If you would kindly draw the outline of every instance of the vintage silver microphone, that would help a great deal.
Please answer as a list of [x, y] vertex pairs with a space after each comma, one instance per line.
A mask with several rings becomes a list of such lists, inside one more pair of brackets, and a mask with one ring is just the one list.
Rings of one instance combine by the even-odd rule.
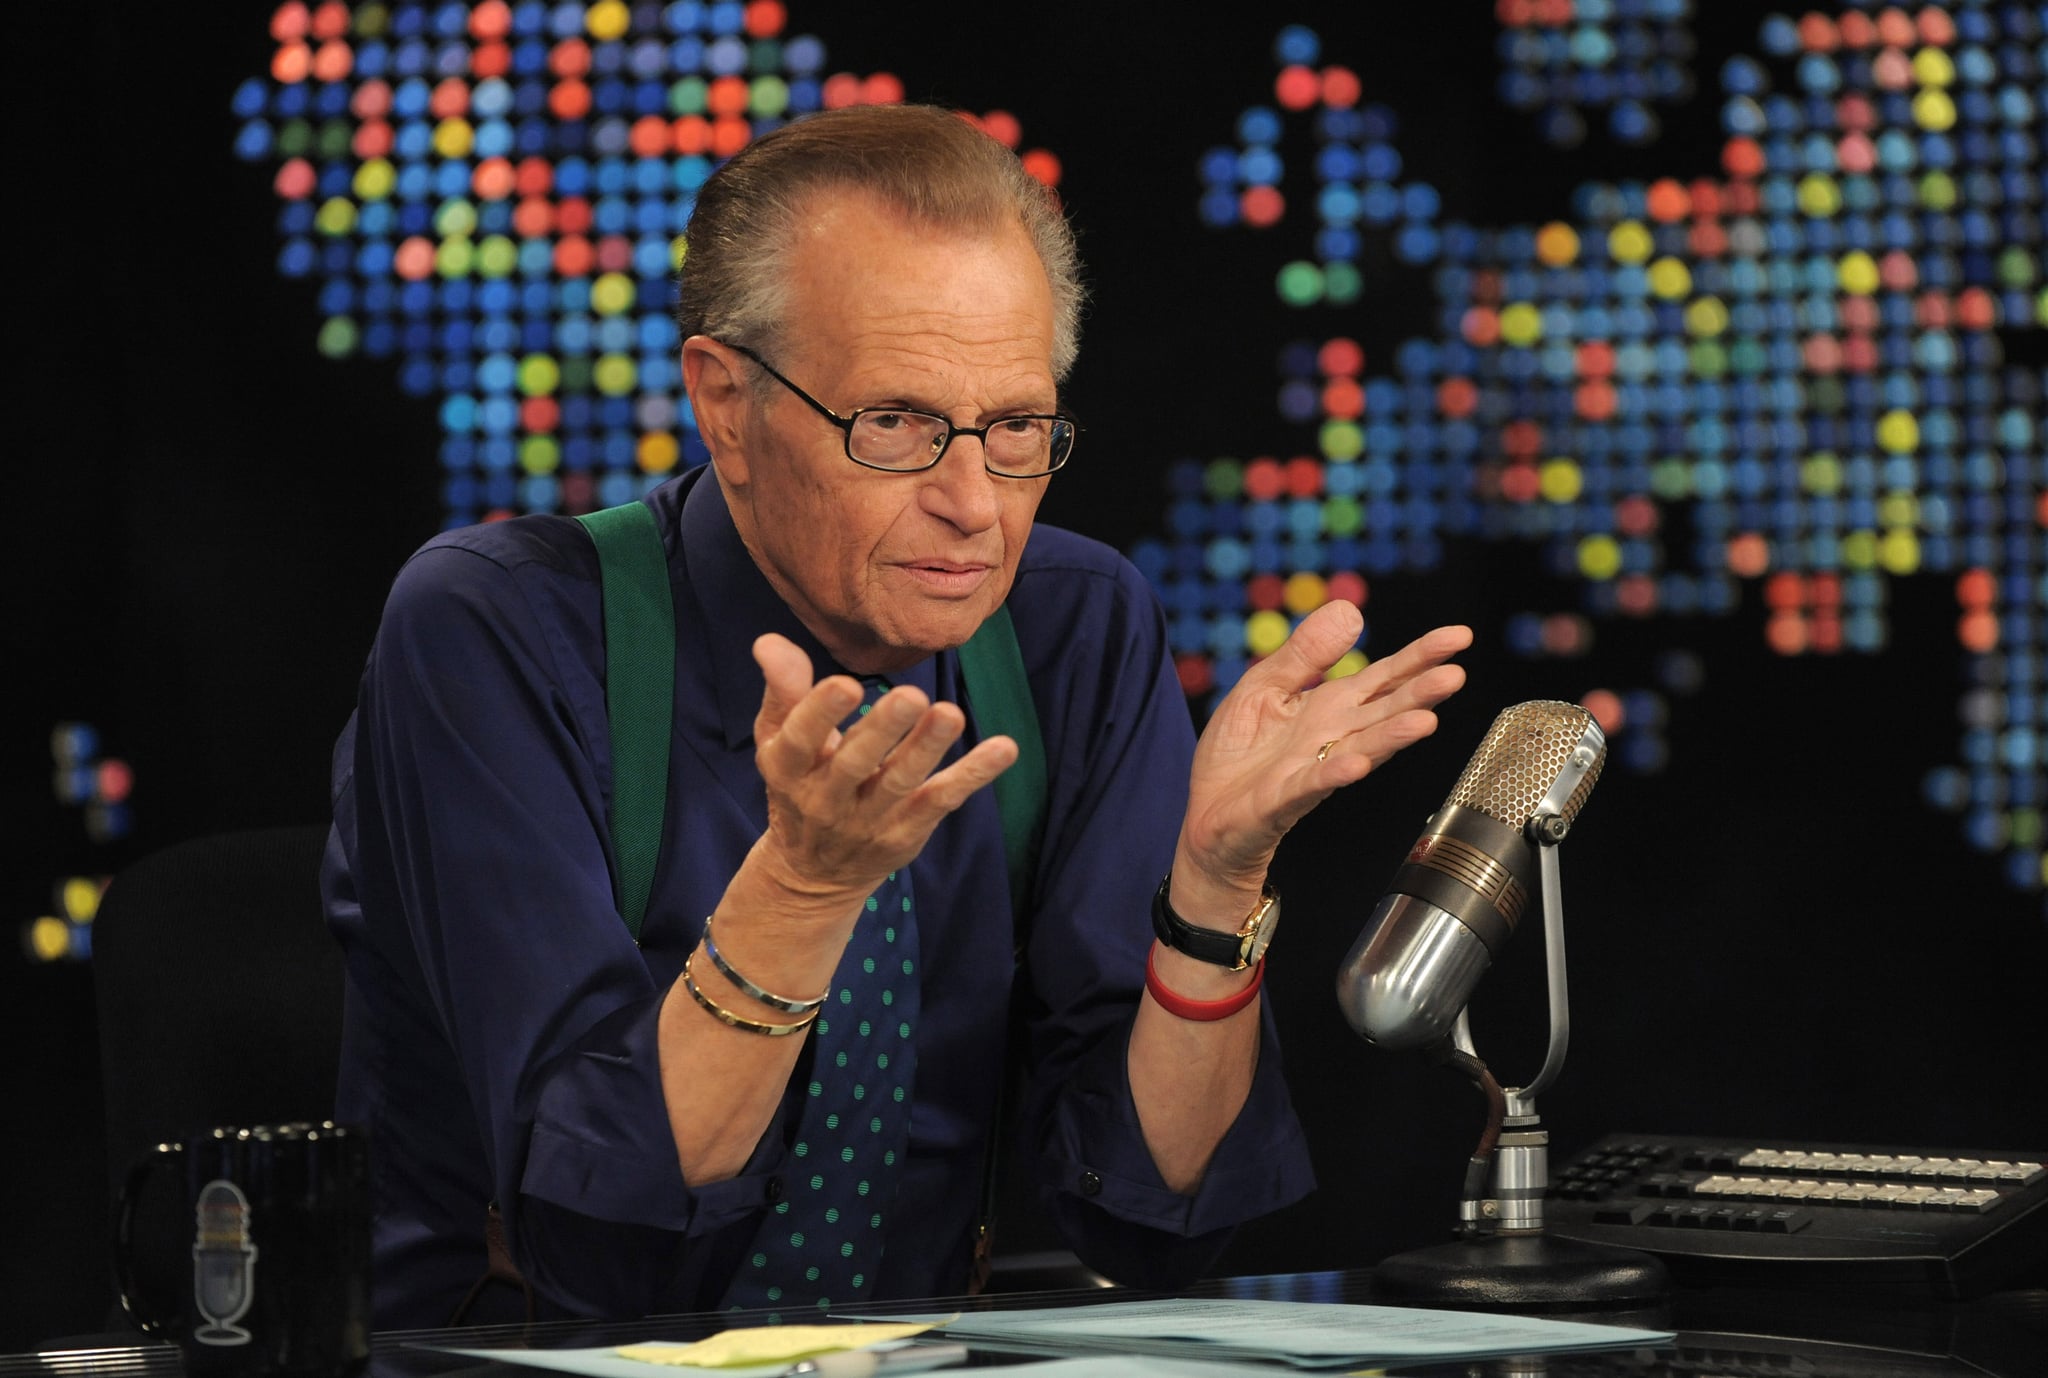
[[[1605, 735], [1585, 708], [1562, 702], [1532, 700], [1501, 712], [1441, 807], [1428, 820], [1338, 973], [1338, 998], [1348, 1023], [1366, 1040], [1389, 1050], [1429, 1048], [1472, 1078], [1489, 1100], [1489, 1122], [1469, 1165], [1456, 1242], [1412, 1251], [1384, 1260], [1374, 1272], [1374, 1291], [1390, 1300], [1478, 1307], [1606, 1307], [1655, 1301], [1669, 1289], [1664, 1266], [1647, 1254], [1556, 1239], [1544, 1235], [1548, 1137], [1534, 1105], [1561, 1070], [1570, 1035], [1557, 846], [1568, 834], [1605, 764]], [[1525, 1087], [1502, 1088], [1474, 1051], [1466, 1011], [1472, 992], [1520, 921], [1532, 892], [1541, 897], [1551, 1027], [1543, 1068]]]
[[1605, 736], [1585, 708], [1562, 702], [1532, 700], [1501, 712], [1440, 809], [1430, 817], [1341, 968], [1338, 985], [1340, 1004], [1354, 1031], [1378, 1046], [1394, 1051], [1429, 1046], [1445, 1039], [1491, 961], [1515, 930], [1532, 890], [1540, 890], [1539, 848], [1561, 842], [1593, 789], [1605, 758]]

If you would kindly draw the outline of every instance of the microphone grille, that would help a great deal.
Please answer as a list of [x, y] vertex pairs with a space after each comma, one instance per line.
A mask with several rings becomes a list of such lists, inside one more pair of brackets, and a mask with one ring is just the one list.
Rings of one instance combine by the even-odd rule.
[[[1499, 714], [1445, 802], [1480, 812], [1519, 831], [1534, 813], [1582, 741], [1593, 718], [1582, 706], [1559, 701], [1530, 701], [1508, 707]], [[1602, 737], [1594, 763], [1561, 808], [1566, 825], [1573, 823], [1604, 767], [1605, 745]]]

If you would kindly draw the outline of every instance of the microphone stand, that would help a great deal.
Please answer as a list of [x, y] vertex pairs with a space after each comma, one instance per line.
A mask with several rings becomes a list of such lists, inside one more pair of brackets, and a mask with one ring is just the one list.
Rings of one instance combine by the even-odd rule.
[[1537, 847], [1544, 922], [1549, 1039], [1542, 1068], [1526, 1087], [1500, 1088], [1473, 1046], [1467, 1009], [1460, 1010], [1441, 1056], [1473, 1078], [1490, 1102], [1489, 1122], [1469, 1165], [1456, 1241], [1393, 1255], [1376, 1267], [1372, 1287], [1377, 1298], [1408, 1303], [1483, 1309], [1538, 1310], [1599, 1310], [1652, 1303], [1669, 1293], [1668, 1273], [1660, 1260], [1640, 1251], [1555, 1238], [1544, 1233], [1544, 1200], [1549, 1186], [1548, 1137], [1536, 1109], [1536, 1097], [1549, 1088], [1561, 1072], [1570, 1037], [1560, 877], [1556, 848], [1570, 826], [1559, 814], [1544, 808], [1528, 821], [1523, 831]]

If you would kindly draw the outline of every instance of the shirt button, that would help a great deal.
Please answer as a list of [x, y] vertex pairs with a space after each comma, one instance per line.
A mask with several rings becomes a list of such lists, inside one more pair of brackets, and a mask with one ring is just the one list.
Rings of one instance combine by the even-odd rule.
[[769, 1203], [774, 1203], [781, 1200], [784, 1192], [783, 1184], [780, 1176], [770, 1176], [765, 1183], [764, 1196]]
[[1079, 1178], [1078, 1187], [1081, 1194], [1085, 1197], [1096, 1197], [1102, 1192], [1102, 1181], [1099, 1175], [1092, 1171], [1084, 1171]]

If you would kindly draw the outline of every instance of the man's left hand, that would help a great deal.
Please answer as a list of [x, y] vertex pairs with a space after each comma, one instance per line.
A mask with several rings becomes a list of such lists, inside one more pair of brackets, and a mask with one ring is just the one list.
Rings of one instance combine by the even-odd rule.
[[1190, 777], [1189, 804], [1177, 852], [1173, 885], [1176, 898], [1198, 892], [1255, 898], [1279, 842], [1291, 827], [1338, 788], [1357, 782], [1407, 746], [1430, 735], [1438, 724], [1433, 708], [1464, 684], [1464, 670], [1446, 661], [1472, 643], [1471, 629], [1461, 626], [1439, 627], [1352, 676], [1325, 680], [1326, 672], [1354, 645], [1364, 623], [1355, 605], [1337, 600], [1309, 614], [1279, 649], [1249, 669], [1217, 708], [1197, 745]]

